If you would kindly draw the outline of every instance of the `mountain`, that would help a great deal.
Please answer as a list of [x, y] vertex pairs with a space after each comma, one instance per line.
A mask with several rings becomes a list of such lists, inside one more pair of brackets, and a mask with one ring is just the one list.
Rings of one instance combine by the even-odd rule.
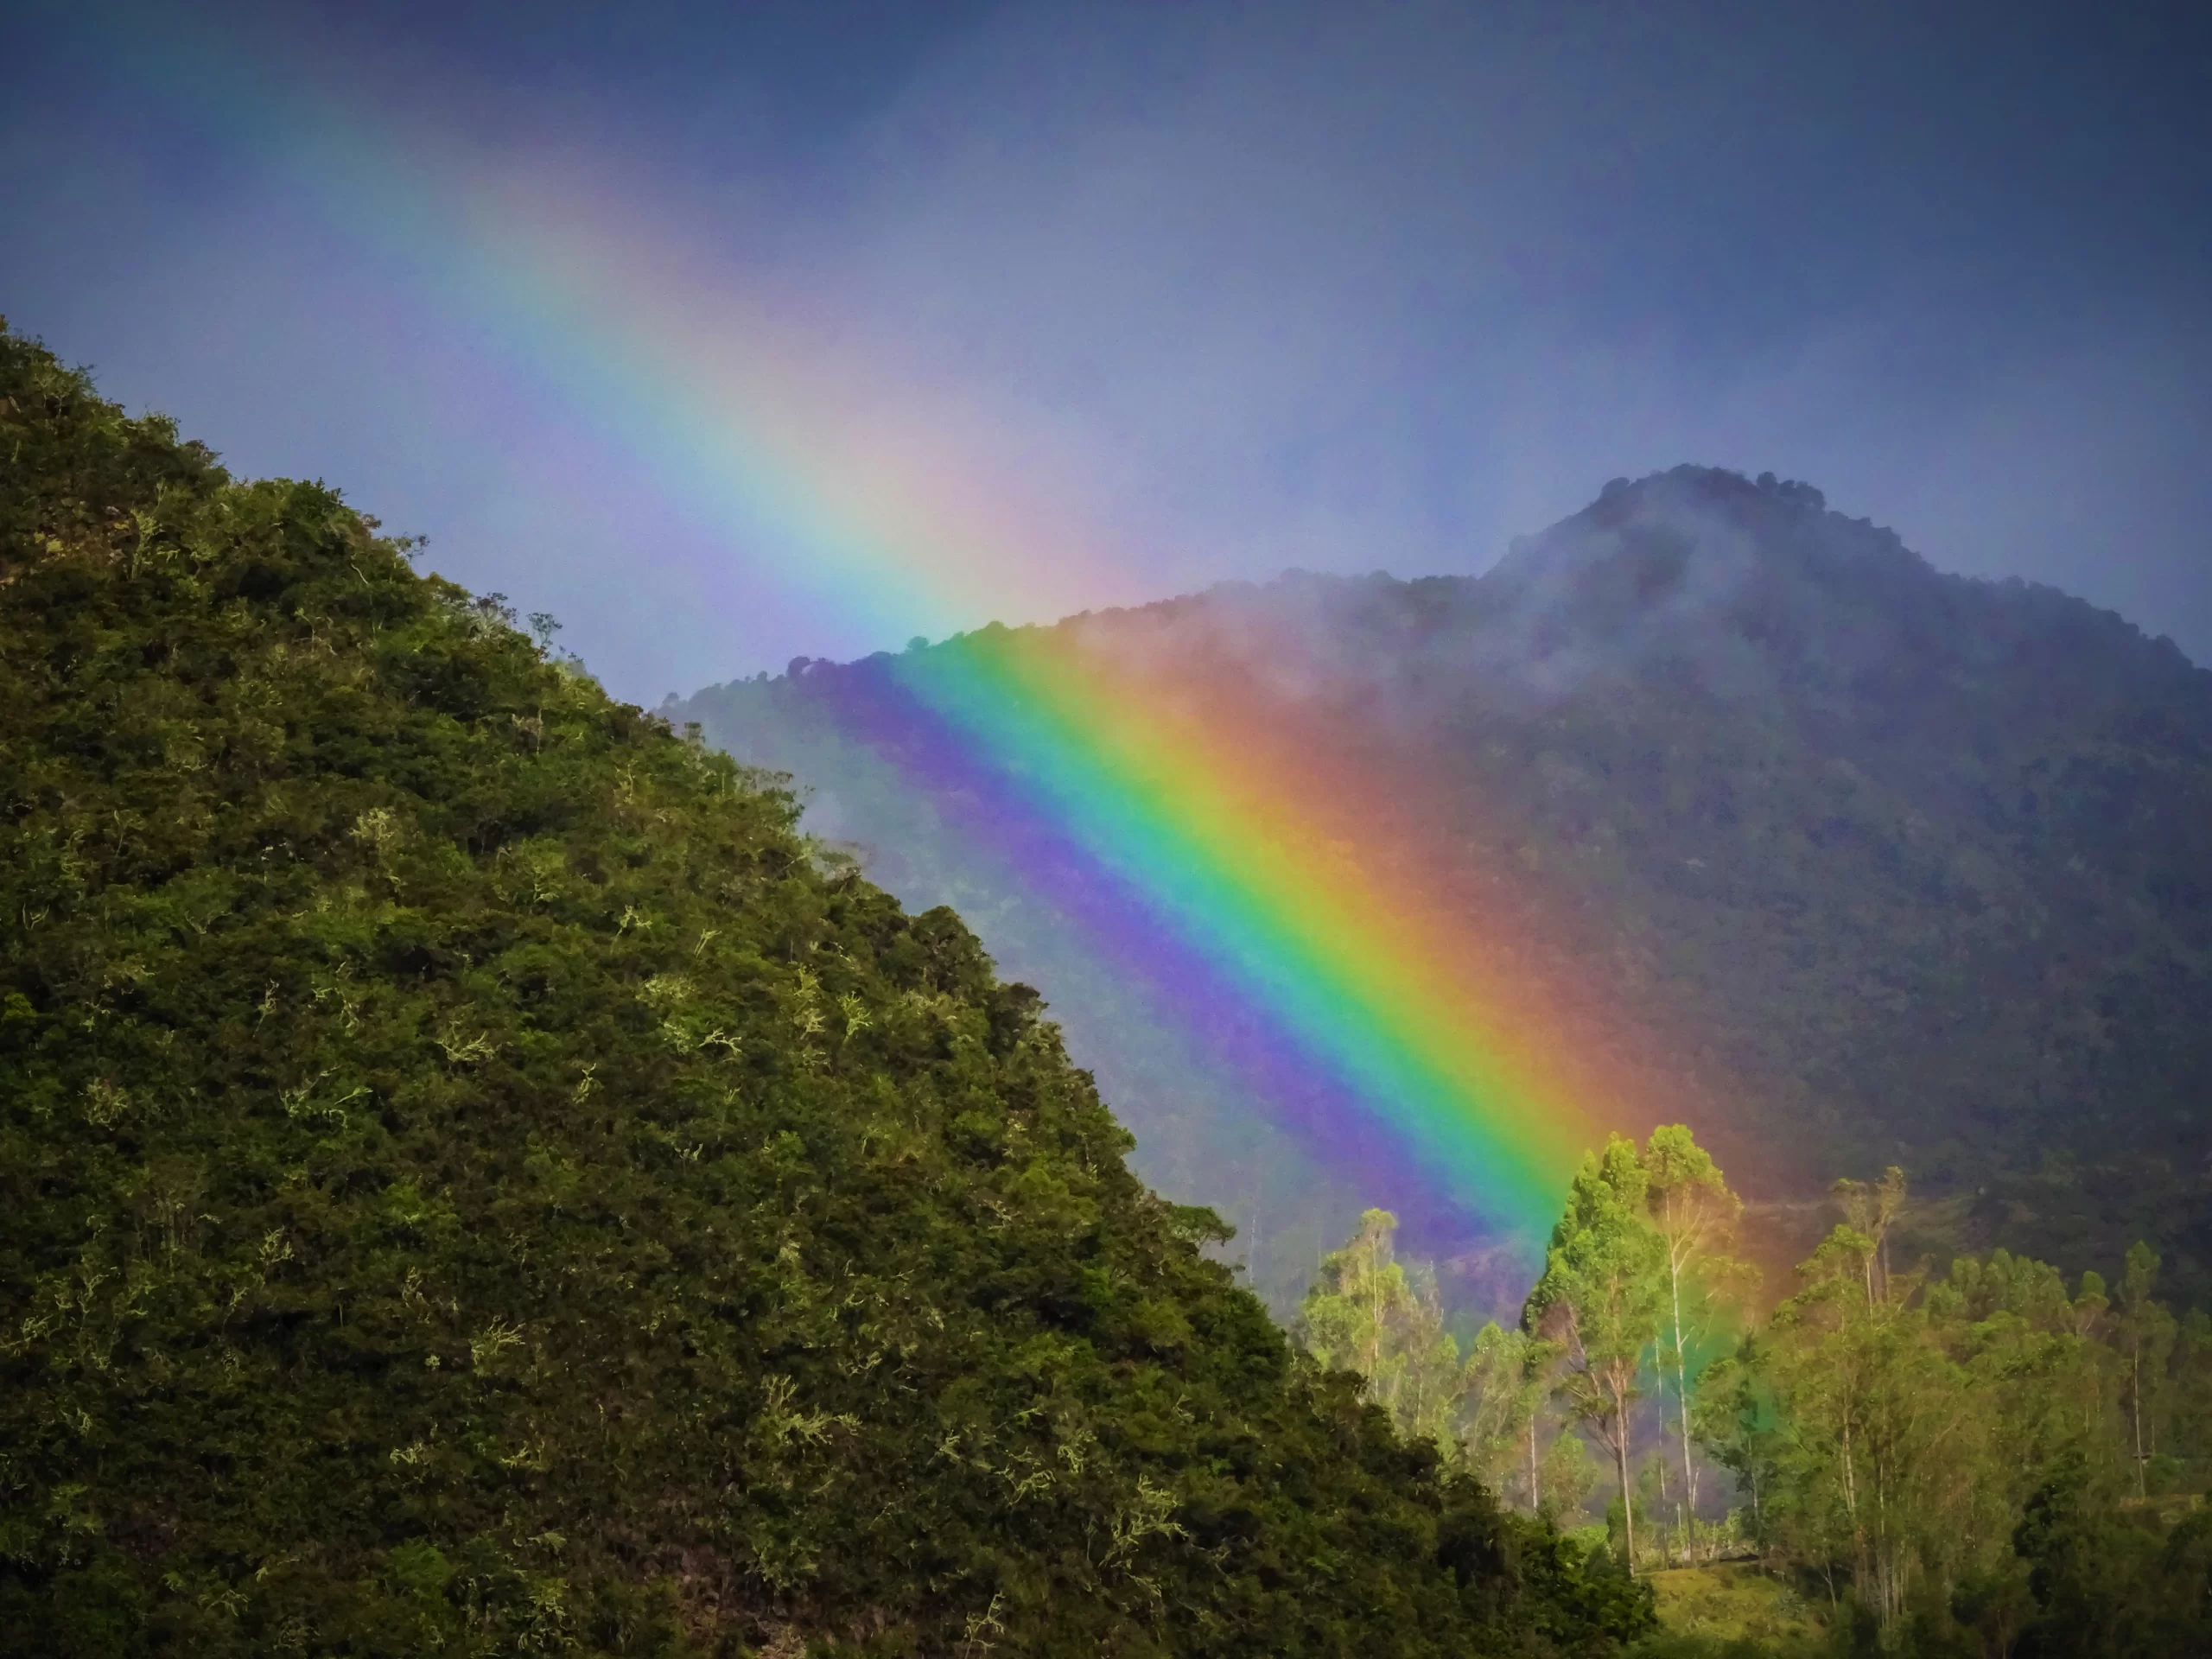
[[544, 658], [503, 602], [412, 571], [405, 548], [320, 485], [236, 481], [162, 420], [128, 418], [32, 343], [0, 336], [0, 1653], [461, 1653], [1605, 1654], [1650, 1624], [1649, 1593], [1396, 1435], [1351, 1376], [1319, 1372], [1202, 1247], [1222, 1234], [1211, 1213], [1162, 1202], [1125, 1166], [1128, 1139], [1025, 986], [1003, 981], [957, 914], [911, 912], [797, 829], [791, 796]]
[[[1236, 682], [1305, 742], [1400, 781], [1371, 810], [1425, 816], [1452, 853], [1433, 876], [1541, 912], [1547, 950], [1526, 971], [1573, 988], [1635, 1042], [1649, 1098], [1697, 1124], [1779, 1233], [1799, 1232], [1829, 1179], [1903, 1164], [1922, 1197], [1903, 1243], [1934, 1255], [1999, 1245], [2108, 1271], [2136, 1236], [2156, 1240], [2184, 1298], [2212, 1292], [2212, 675], [2119, 618], [2047, 588], [1943, 575], [1884, 529], [1833, 512], [1810, 486], [1689, 467], [1607, 489], [1478, 578], [1287, 577], [1061, 623], [1056, 630], [1209, 690]], [[1394, 1194], [1359, 1192], [1245, 1082], [1181, 1057], [1117, 976], [1070, 948], [1047, 912], [974, 840], [931, 827], [950, 817], [925, 786], [890, 781], [824, 710], [867, 665], [809, 664], [792, 675], [715, 687], [664, 711], [752, 762], [794, 772], [812, 785], [814, 821], [908, 899], [953, 893], [1008, 969], [1035, 983], [1137, 1134], [1136, 1164], [1166, 1192], [1214, 1195], [1233, 1221], [1262, 1224], [1253, 1280], [1281, 1306], [1361, 1204]]]

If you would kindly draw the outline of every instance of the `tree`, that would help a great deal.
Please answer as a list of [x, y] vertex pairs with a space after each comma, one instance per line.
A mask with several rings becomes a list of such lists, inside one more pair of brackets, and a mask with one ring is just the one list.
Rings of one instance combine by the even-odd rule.
[[1731, 1472], [1750, 1505], [1752, 1535], [1764, 1545], [1770, 1538], [1764, 1499], [1777, 1484], [1782, 1438], [1767, 1375], [1763, 1333], [1747, 1331], [1732, 1351], [1707, 1369], [1701, 1381], [1693, 1421], [1694, 1431], [1711, 1457]]
[[1509, 1471], [1516, 1471], [1525, 1487], [1529, 1510], [1540, 1509], [1543, 1489], [1536, 1445], [1541, 1403], [1549, 1387], [1549, 1368], [1556, 1355], [1551, 1346], [1521, 1330], [1504, 1328], [1491, 1320], [1477, 1332], [1459, 1379], [1459, 1439], [1463, 1452], [1478, 1476], [1502, 1491], [1510, 1484]]
[[2139, 1240], [2126, 1253], [2118, 1299], [2117, 1337], [2125, 1366], [2137, 1498], [2147, 1497], [2149, 1465], [2157, 1450], [2158, 1424], [2154, 1405], [2146, 1446], [2145, 1403], [2146, 1395], [2156, 1402], [2163, 1397], [2166, 1370], [2177, 1333], [2176, 1321], [2166, 1309], [2152, 1300], [2161, 1261], [2147, 1244]]
[[1540, 1513], [1563, 1523], [1579, 1514], [1598, 1478], [1598, 1469], [1582, 1438], [1570, 1428], [1556, 1433], [1541, 1459], [1543, 1499]]
[[1429, 1440], [1448, 1452], [1457, 1451], [1456, 1421], [1464, 1387], [1457, 1340], [1446, 1331], [1434, 1270], [1429, 1263], [1415, 1262], [1405, 1268], [1406, 1294], [1392, 1331], [1392, 1392], [1388, 1402], [1402, 1432], [1410, 1439]]
[[1395, 1262], [1392, 1238], [1397, 1224], [1395, 1216], [1379, 1209], [1368, 1209], [1346, 1244], [1325, 1256], [1317, 1281], [1301, 1305], [1298, 1333], [1306, 1350], [1327, 1369], [1355, 1370], [1368, 1379], [1371, 1389], [1380, 1382], [1390, 1319], [1408, 1294], [1402, 1270]]
[[2196, 1405], [2212, 1376], [2212, 1322], [2193, 1313], [2182, 1326], [2153, 1298], [2158, 1260], [2145, 1244], [2132, 1250], [2117, 1287], [2087, 1272], [2072, 1294], [2056, 1268], [2005, 1250], [1955, 1259], [1942, 1279], [1884, 1262], [1880, 1238], [1907, 1197], [1894, 1170], [1880, 1184], [1839, 1183], [1847, 1216], [1798, 1269], [1801, 1287], [1702, 1377], [1692, 1422], [1708, 1453], [1737, 1474], [1758, 1541], [1770, 1556], [1827, 1581], [1838, 1605], [1851, 1592], [1882, 1628], [1885, 1649], [2001, 1654], [2152, 1656], [2206, 1650], [2212, 1518], [2176, 1516], [2145, 1500], [2152, 1484], [2184, 1478], [2212, 1427]]
[[1945, 1499], [1976, 1491], [1972, 1468], [1986, 1425], [1964, 1378], [1929, 1336], [1924, 1311], [1879, 1297], [1878, 1281], [1868, 1273], [1878, 1249], [1870, 1235], [1838, 1225], [1800, 1270], [1806, 1287], [1776, 1309], [1764, 1350], [1764, 1378], [1782, 1421], [1777, 1490], [1769, 1494], [1768, 1525], [1797, 1553], [1831, 1572], [1840, 1563], [1883, 1624], [1893, 1623], [1943, 1521]]
[[1708, 1154], [1698, 1145], [1686, 1125], [1656, 1128], [1647, 1141], [1643, 1160], [1647, 1180], [1646, 1212], [1664, 1248], [1668, 1302], [1663, 1358], [1674, 1369], [1682, 1461], [1685, 1516], [1694, 1519], [1698, 1490], [1691, 1421], [1690, 1341], [1702, 1334], [1718, 1294], [1748, 1279], [1751, 1269], [1729, 1255], [1742, 1205]]
[[1887, 1234], [1904, 1206], [1907, 1185], [1902, 1168], [1891, 1165], [1878, 1181], [1872, 1183], [1846, 1178], [1837, 1180], [1831, 1188], [1841, 1202], [1847, 1224], [1869, 1239], [1870, 1248], [1865, 1255], [1863, 1268], [1867, 1299], [1870, 1304], [1889, 1298]]
[[1301, 1305], [1298, 1335], [1306, 1350], [1325, 1368], [1356, 1371], [1364, 1378], [1365, 1396], [1389, 1412], [1405, 1433], [1450, 1445], [1454, 1409], [1461, 1389], [1457, 1343], [1445, 1330], [1433, 1272], [1418, 1264], [1410, 1271], [1394, 1256], [1395, 1215], [1370, 1208], [1344, 1246], [1325, 1257], [1318, 1280]]
[[1573, 1418], [1589, 1424], [1612, 1457], [1624, 1503], [1624, 1536], [1628, 1569], [1634, 1572], [1634, 1529], [1630, 1461], [1634, 1403], [1644, 1357], [1660, 1336], [1666, 1281], [1664, 1245], [1646, 1219], [1649, 1181], [1635, 1143], [1615, 1135], [1600, 1154], [1586, 1155], [1573, 1180], [1564, 1213], [1553, 1231], [1543, 1274], [1524, 1308], [1523, 1330], [1559, 1343], [1564, 1363], [1558, 1393]]

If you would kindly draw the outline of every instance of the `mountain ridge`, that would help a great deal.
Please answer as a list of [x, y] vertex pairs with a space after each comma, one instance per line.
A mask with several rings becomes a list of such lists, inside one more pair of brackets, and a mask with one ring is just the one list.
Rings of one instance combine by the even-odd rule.
[[[2212, 983], [2212, 677], [2171, 644], [2053, 588], [1942, 574], [1892, 533], [1831, 511], [1813, 486], [1687, 466], [1608, 490], [1477, 577], [1286, 576], [1063, 621], [1049, 628], [1197, 684], [1202, 663], [1251, 684], [1318, 744], [1357, 745], [1437, 791], [1432, 806], [1605, 936], [1574, 945], [1575, 963], [1634, 1020], [1689, 1052], [1670, 1069], [1731, 1156], [1789, 1166], [1773, 1197], [1800, 1197], [1837, 1173], [1906, 1161], [1930, 1198], [1929, 1249], [2005, 1243], [2077, 1264], [2111, 1264], [2138, 1230], [2164, 1242], [2184, 1283], [2212, 1259], [2212, 1039], [2198, 1029]], [[1039, 985], [1138, 1128], [1140, 1165], [1168, 1190], [1234, 1189], [1192, 1122], [1216, 1108], [1145, 1104], [1186, 1084], [1135, 1076], [1127, 1031], [1084, 1013], [1099, 982], [1063, 983], [1004, 883], [965, 851], [922, 844], [908, 793], [859, 779], [850, 755], [802, 704], [839, 667], [817, 662], [798, 678], [732, 683], [667, 708], [727, 747], [812, 779], [823, 832], [864, 846], [894, 890], [958, 892], [1014, 970]], [[1255, 1267], [1278, 1304], [1298, 1274], [1287, 1262]], [[1240, 1221], [1283, 1202], [1255, 1194], [1226, 1207]], [[1335, 1191], [1318, 1205], [1341, 1224], [1352, 1199]]]

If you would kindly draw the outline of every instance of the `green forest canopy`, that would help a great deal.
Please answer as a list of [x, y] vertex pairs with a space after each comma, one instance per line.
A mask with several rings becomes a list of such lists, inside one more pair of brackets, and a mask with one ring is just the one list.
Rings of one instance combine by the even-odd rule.
[[1002, 983], [956, 915], [912, 915], [798, 834], [791, 796], [544, 658], [502, 603], [414, 573], [406, 550], [320, 485], [235, 481], [161, 419], [130, 420], [34, 344], [0, 331], [0, 1649], [19, 1653], [798, 1652], [1098, 1654], [1607, 1653], [1650, 1623], [1649, 1596], [1541, 1522], [1504, 1514], [1481, 1485], [1290, 1347], [1256, 1300], [1200, 1251], [1217, 1222], [1158, 1200], [1123, 1166], [1128, 1141], [1023, 986]]
[[[1462, 1354], [1446, 1326], [1432, 1270], [1395, 1258], [1391, 1216], [1371, 1211], [1343, 1249], [1328, 1255], [1299, 1320], [1301, 1340], [1325, 1362], [1360, 1370], [1370, 1397], [1529, 1512], [1573, 1523], [1595, 1490], [1605, 1502], [1586, 1534], [1665, 1585], [1728, 1560], [1740, 1588], [1766, 1586], [1733, 1633], [1781, 1637], [1756, 1650], [2146, 1659], [2212, 1649], [2212, 1325], [2197, 1311], [2178, 1319], [2157, 1298], [2158, 1257], [2139, 1243], [2116, 1285], [2087, 1272], [2071, 1291], [2050, 1266], [2005, 1253], [1955, 1259], [1943, 1275], [1895, 1258], [1892, 1234], [1908, 1194], [1901, 1173], [1836, 1185], [1843, 1219], [1797, 1270], [1795, 1291], [1762, 1317], [1752, 1275], [1732, 1253], [1740, 1207], [1715, 1164], [1675, 1125], [1637, 1145], [1617, 1136], [1579, 1170], [1517, 1329], [1485, 1325]], [[1654, 1652], [1702, 1651], [1687, 1630]], [[1586, 1434], [1607, 1454], [1601, 1476], [1583, 1441]]]

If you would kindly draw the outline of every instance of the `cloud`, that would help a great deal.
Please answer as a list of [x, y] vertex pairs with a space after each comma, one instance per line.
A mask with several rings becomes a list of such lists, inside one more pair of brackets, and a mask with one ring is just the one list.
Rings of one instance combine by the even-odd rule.
[[[2200, 656], [2212, 645], [2203, 576], [2178, 548], [2202, 499], [2178, 452], [2207, 433], [2203, 342], [2177, 340], [2165, 316], [2047, 315], [2077, 269], [2016, 270], [2010, 295], [1976, 287], [2008, 228], [1929, 219], [1972, 194], [1965, 162], [1927, 161], [1936, 181], [1870, 193], [1813, 130], [1840, 92], [1814, 70], [1820, 39], [1753, 29], [1702, 54], [1622, 10], [1550, 30], [1515, 8], [1015, 9], [939, 53], [845, 153], [839, 210], [798, 239], [814, 279], [878, 348], [964, 412], [980, 465], [1111, 529], [1125, 568], [1071, 575], [1105, 604], [1293, 568], [1480, 570], [1510, 539], [1580, 506], [1601, 480], [1696, 461], [1815, 479], [1842, 510], [1896, 524], [1947, 569], [2020, 569], [2111, 603], [2179, 594]], [[2093, 528], [2133, 540], [2126, 579], [2082, 546]], [[1863, 118], [1859, 160], [1878, 175], [1897, 156]], [[1840, 224], [1815, 192], [1827, 180], [1862, 216]], [[1870, 58], [1870, 37], [1848, 32], [1827, 45], [1845, 61]], [[2167, 363], [2145, 358], [2146, 334], [2166, 341]], [[2171, 459], [2131, 464], [2139, 442]], [[1919, 140], [1937, 115], [1903, 124]]]
[[[1893, 525], [1941, 567], [2031, 575], [2083, 593], [2212, 659], [2204, 443], [2212, 432], [2212, 219], [2200, 213], [2212, 144], [2186, 41], [2075, 14], [2024, 14], [1999, 35], [1943, 9], [1873, 6], [1813, 20], [1784, 7], [1284, 3], [1274, 6], [1015, 3], [886, 32], [855, 10], [780, 9], [796, 57], [715, 13], [513, 43], [488, 10], [459, 34], [359, 27], [400, 47], [325, 54], [297, 74], [302, 106], [360, 76], [406, 139], [455, 120], [468, 165], [620, 179], [648, 238], [804, 301], [848, 376], [898, 391], [872, 414], [925, 424], [967, 493], [1024, 505], [1008, 521], [1065, 525], [998, 609], [1007, 621], [1141, 601], [1285, 569], [1477, 571], [1618, 476], [1698, 461], [1814, 480], [1840, 510]], [[244, 467], [330, 476], [397, 528], [429, 532], [439, 569], [568, 615], [575, 643], [620, 693], [642, 698], [804, 655], [851, 656], [990, 617], [868, 619], [779, 586], [789, 550], [734, 536], [537, 373], [499, 358], [496, 321], [447, 315], [436, 274], [416, 283], [260, 171], [81, 51], [0, 126], [14, 217], [47, 228], [0, 251], [12, 320], [99, 364], [111, 391], [175, 411]], [[57, 149], [54, 123], [79, 107], [126, 111]], [[831, 95], [849, 62], [865, 92]]]

